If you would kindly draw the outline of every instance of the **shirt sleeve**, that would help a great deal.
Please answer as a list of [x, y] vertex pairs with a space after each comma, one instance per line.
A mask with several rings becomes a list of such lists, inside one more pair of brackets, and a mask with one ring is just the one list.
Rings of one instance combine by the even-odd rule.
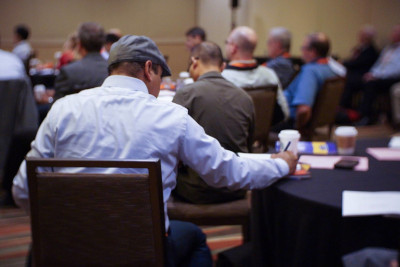
[[312, 107], [314, 103], [316, 95], [318, 91], [318, 80], [313, 70], [309, 68], [305, 67], [305, 68], [299, 79], [297, 86], [296, 94], [295, 94], [292, 102], [292, 106], [305, 105]]
[[[378, 60], [374, 65], [371, 70], [372, 74], [377, 78], [383, 79], [398, 78], [400, 77], [400, 46], [393, 51], [390, 50], [392, 49], [385, 49]], [[385, 54], [389, 54], [390, 55], [385, 55]], [[384, 58], [389, 57], [386, 59]]]
[[196, 123], [190, 116], [186, 116], [186, 132], [182, 137], [179, 154], [180, 158], [184, 163], [197, 172], [208, 185], [215, 187], [227, 187], [233, 190], [242, 189], [256, 189], [263, 188], [268, 186], [282, 177], [288, 174], [289, 168], [287, 164], [284, 160], [280, 159], [258, 160], [254, 159], [240, 158], [233, 152], [223, 149], [217, 140], [205, 134], [203, 128]]
[[[35, 139], [31, 145], [31, 150], [28, 152], [27, 157], [31, 157], [48, 158], [54, 157], [54, 131], [51, 126], [52, 108], [47, 116], [41, 125], [39, 129]], [[29, 214], [29, 194], [27, 177], [26, 164], [25, 159], [21, 164], [18, 172], [13, 181], [13, 187], [12, 189], [15, 202]]]

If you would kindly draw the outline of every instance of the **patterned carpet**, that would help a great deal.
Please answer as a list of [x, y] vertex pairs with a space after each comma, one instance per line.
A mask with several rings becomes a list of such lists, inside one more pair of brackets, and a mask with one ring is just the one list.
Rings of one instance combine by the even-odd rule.
[[0, 266], [24, 266], [27, 253], [31, 242], [29, 217], [25, 215], [23, 211], [19, 209], [13, 208], [1, 208], [0, 211]]
[[[15, 208], [0, 208], [0, 267], [21, 267], [25, 265], [26, 256], [31, 242], [29, 217], [25, 215], [22, 210]], [[219, 226], [217, 227], [201, 227], [207, 236], [207, 243], [212, 251], [213, 259], [216, 260], [217, 254], [222, 251], [242, 244], [241, 226]]]

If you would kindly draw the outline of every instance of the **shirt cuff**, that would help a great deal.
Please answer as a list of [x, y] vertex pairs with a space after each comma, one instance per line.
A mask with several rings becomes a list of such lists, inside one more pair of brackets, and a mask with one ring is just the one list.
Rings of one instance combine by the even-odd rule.
[[280, 172], [282, 175], [282, 177], [288, 175], [289, 173], [289, 166], [286, 161], [280, 158], [276, 158], [274, 159], [276, 163], [278, 168], [279, 168]]

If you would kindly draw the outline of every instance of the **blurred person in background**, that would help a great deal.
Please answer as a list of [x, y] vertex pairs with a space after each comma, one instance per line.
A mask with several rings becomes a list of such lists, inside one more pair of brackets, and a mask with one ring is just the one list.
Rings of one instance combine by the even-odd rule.
[[114, 33], [107, 33], [105, 37], [105, 43], [101, 51], [101, 54], [105, 60], [108, 60], [109, 54], [109, 53], [111, 49], [112, 44], [116, 42], [122, 37]]
[[27, 77], [27, 76], [24, 65], [20, 58], [16, 55], [10, 52], [0, 49], [0, 80], [22, 79], [28, 78]]
[[186, 40], [185, 44], [188, 50], [191, 51], [192, 48], [198, 44], [204, 41], [206, 41], [206, 33], [203, 28], [197, 27], [193, 27], [188, 30], [185, 35], [186, 36]]
[[287, 87], [295, 74], [295, 71], [292, 62], [290, 58], [291, 34], [287, 28], [281, 27], [275, 27], [270, 30], [267, 42], [268, 56], [270, 59], [264, 65], [272, 69], [273, 69], [278, 76], [283, 88]]
[[378, 58], [379, 54], [376, 48], [375, 43], [376, 31], [374, 27], [367, 25], [360, 30], [358, 34], [358, 43], [352, 50], [351, 57], [344, 61], [343, 64], [347, 70], [346, 83], [344, 92], [342, 96], [341, 103], [342, 108], [353, 108], [353, 99], [354, 93], [362, 89], [363, 85], [363, 78], [364, 74], [368, 72]]
[[278, 87], [276, 104], [275, 106], [272, 125], [285, 121], [289, 115], [289, 111], [288, 104], [284, 95], [282, 89], [279, 79], [275, 72], [270, 68], [263, 66], [259, 66], [253, 56], [257, 43], [258, 38], [254, 30], [246, 26], [242, 26], [234, 29], [230, 34], [226, 41], [226, 56], [229, 62], [222, 73], [223, 77], [237, 86], [241, 88], [258, 87], [272, 85], [277, 85]]
[[369, 71], [370, 72], [365, 73], [363, 77], [364, 84], [362, 101], [360, 107], [360, 111], [361, 119], [356, 124], [360, 126], [372, 124], [376, 118], [373, 118], [374, 113], [374, 109], [373, 105], [376, 101], [376, 97], [380, 94], [388, 94], [391, 86], [400, 81], [400, 24], [393, 27], [390, 37], [390, 44], [384, 48], [378, 59]]
[[105, 36], [103, 28], [100, 24], [92, 22], [87, 22], [80, 25], [77, 33], [78, 41], [78, 45], [77, 50], [82, 59], [76, 61], [62, 67], [59, 74], [56, 78], [55, 83], [55, 100], [56, 100], [66, 95], [76, 93], [83, 89], [85, 89], [100, 86], [108, 75], [107, 65], [107, 61], [101, 56], [100, 51], [104, 44]]
[[78, 54], [77, 56], [77, 52], [78, 40], [77, 33], [72, 33], [68, 38], [63, 47], [63, 51], [59, 60], [57, 67], [59, 69], [65, 65], [71, 63], [79, 58]]
[[16, 55], [25, 63], [33, 53], [33, 50], [31, 46], [28, 41], [29, 36], [30, 32], [29, 28], [25, 25], [21, 24], [22, 25], [17, 25], [14, 30], [14, 39], [15, 45], [12, 51], [15, 55]]
[[[329, 59], [330, 41], [327, 35], [320, 32], [307, 35], [303, 42], [301, 49], [302, 51], [302, 57], [305, 63], [302, 67], [299, 73], [284, 92], [290, 107], [290, 119], [286, 124], [281, 126], [281, 128], [291, 128], [300, 129], [307, 124], [310, 119], [312, 114], [312, 110], [317, 94], [321, 89], [326, 79], [336, 77], [337, 73], [333, 70], [329, 64]], [[279, 132], [279, 128], [275, 130]]]

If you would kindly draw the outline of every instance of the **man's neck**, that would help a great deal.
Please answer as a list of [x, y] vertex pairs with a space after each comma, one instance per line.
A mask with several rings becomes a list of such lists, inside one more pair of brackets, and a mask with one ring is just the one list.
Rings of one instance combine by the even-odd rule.
[[82, 48], [79, 50], [79, 53], [83, 59], [88, 53], [89, 53], [86, 49]]
[[212, 72], [216, 72], [220, 73], [221, 71], [219, 67], [217, 66], [204, 66], [199, 72], [199, 77], [207, 73]]
[[230, 60], [231, 61], [247, 60], [251, 60], [253, 59], [253, 55], [251, 54], [235, 54], [237, 55], [233, 55]]

